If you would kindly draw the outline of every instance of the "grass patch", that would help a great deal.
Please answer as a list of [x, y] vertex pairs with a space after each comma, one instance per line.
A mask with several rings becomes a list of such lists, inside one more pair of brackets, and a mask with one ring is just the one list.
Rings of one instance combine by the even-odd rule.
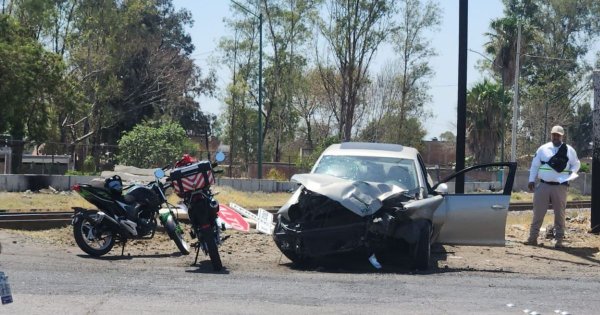
[[[70, 211], [72, 207], [95, 208], [82, 197], [75, 193], [70, 192], [62, 194], [32, 193], [16, 193], [0, 192], [0, 210], [7, 210], [12, 211], [17, 210], [30, 211], [34, 210], [51, 211]], [[290, 197], [291, 193], [244, 192], [235, 190], [229, 187], [218, 187], [214, 186], [213, 191], [219, 193], [216, 197], [221, 204], [228, 204], [232, 202], [248, 209], [267, 208], [281, 207]], [[181, 199], [173, 193], [168, 196], [169, 203], [177, 204]]]
[[232, 202], [249, 209], [281, 207], [291, 196], [291, 193], [286, 193], [280, 192], [276, 193], [254, 192], [244, 192], [235, 190], [229, 187], [222, 186], [220, 187], [215, 187], [214, 191], [219, 193], [216, 197], [221, 204], [228, 204]]
[[[507, 216], [507, 226], [514, 225], [522, 225], [528, 228], [531, 222], [533, 215], [533, 211], [519, 211], [515, 212], [509, 212]], [[568, 222], [570, 218], [584, 217], [589, 219], [590, 215], [589, 211], [575, 210], [566, 210], [565, 215], [567, 219], [567, 225], [573, 224]], [[553, 212], [550, 208], [546, 214], [543, 222], [542, 227], [545, 227], [550, 224], [554, 224], [554, 217]]]
[[40, 210], [63, 211], [67, 211], [71, 210], [71, 207], [94, 207], [78, 194], [72, 193], [58, 194], [36, 193], [18, 193], [0, 192], [0, 209], [5, 210]]
[[[513, 192], [511, 195], [511, 202], [532, 202], [534, 194], [529, 192]], [[589, 196], [582, 195], [580, 192], [575, 189], [569, 188], [567, 196], [567, 201], [575, 201], [590, 200], [591, 197]]]

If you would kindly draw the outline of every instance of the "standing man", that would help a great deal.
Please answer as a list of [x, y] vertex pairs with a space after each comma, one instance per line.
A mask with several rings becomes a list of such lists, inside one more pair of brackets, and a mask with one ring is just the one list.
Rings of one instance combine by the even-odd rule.
[[[560, 126], [554, 126], [551, 130], [551, 141], [539, 147], [533, 159], [530, 170], [528, 187], [531, 192], [535, 189], [533, 201], [533, 217], [530, 229], [530, 234], [528, 240], [524, 243], [527, 245], [537, 245], [537, 240], [539, 231], [550, 203], [552, 203], [554, 211], [555, 248], [562, 248], [565, 229], [565, 211], [567, 195], [567, 189], [569, 185], [569, 181], [577, 177], [580, 166], [576, 151], [569, 145], [563, 144], [564, 129]], [[535, 184], [536, 177], [540, 177], [540, 183], [536, 189]]]

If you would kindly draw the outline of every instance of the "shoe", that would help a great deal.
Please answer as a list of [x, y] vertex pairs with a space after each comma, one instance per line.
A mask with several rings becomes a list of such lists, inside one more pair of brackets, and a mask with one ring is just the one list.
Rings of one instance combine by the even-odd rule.
[[531, 237], [525, 242], [523, 243], [526, 245], [532, 246], [536, 246], [538, 245], [537, 238], [533, 238]]
[[563, 240], [561, 239], [557, 239], [554, 245], [554, 248], [563, 248], [565, 247], [563, 243]]

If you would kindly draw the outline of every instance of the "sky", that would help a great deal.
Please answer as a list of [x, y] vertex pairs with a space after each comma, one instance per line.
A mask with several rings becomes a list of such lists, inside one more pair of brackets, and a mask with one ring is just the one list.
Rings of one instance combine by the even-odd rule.
[[[430, 59], [430, 64], [436, 73], [430, 82], [432, 101], [425, 107], [434, 115], [423, 123], [427, 133], [426, 140], [436, 137], [446, 131], [456, 134], [456, 120], [458, 69], [458, 18], [459, 0], [438, 0], [442, 11], [442, 23], [438, 31], [430, 36], [432, 45], [438, 55]], [[199, 67], [205, 71], [210, 68], [215, 69], [218, 77], [217, 86], [219, 90], [216, 98], [201, 97], [199, 101], [203, 110], [217, 115], [221, 113], [223, 105], [221, 96], [231, 76], [227, 67], [218, 65], [213, 61], [217, 53], [218, 40], [224, 36], [231, 36], [233, 32], [226, 28], [223, 19], [231, 15], [230, 2], [226, 0], [173, 0], [175, 8], [184, 8], [190, 11], [194, 20], [194, 26], [188, 30], [191, 36], [196, 49], [192, 56]], [[502, 0], [469, 0], [468, 39], [468, 48], [475, 51], [483, 52], [483, 46], [488, 40], [484, 33], [489, 32], [489, 24], [492, 19], [502, 16], [503, 12]], [[484, 58], [476, 53], [468, 51], [468, 59], [467, 88], [482, 80], [482, 76], [476, 68], [477, 61]], [[383, 47], [377, 53], [370, 67], [371, 73], [378, 73], [386, 61], [395, 59], [392, 49], [388, 47]]]

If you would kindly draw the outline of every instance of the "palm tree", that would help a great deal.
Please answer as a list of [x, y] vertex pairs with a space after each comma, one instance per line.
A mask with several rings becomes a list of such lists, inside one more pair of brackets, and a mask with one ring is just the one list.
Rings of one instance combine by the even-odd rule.
[[492, 70], [501, 76], [504, 87], [508, 87], [512, 85], [514, 81], [515, 63], [516, 40], [517, 30], [516, 19], [509, 17], [494, 19], [490, 23], [490, 28], [494, 31], [485, 33], [485, 35], [490, 37], [490, 41], [485, 44], [485, 52], [493, 56]]
[[509, 111], [508, 106], [510, 98], [500, 84], [485, 80], [477, 84], [470, 89], [467, 94], [467, 144], [474, 157], [475, 163], [479, 164], [484, 163], [491, 163], [495, 160], [499, 145], [502, 139], [502, 133], [506, 126], [505, 122], [510, 121], [501, 117], [508, 117]]
[[[491, 31], [484, 34], [491, 39], [484, 46], [486, 53], [492, 56], [493, 62], [491, 66], [493, 71], [499, 76], [504, 87], [509, 88], [514, 84], [515, 64], [515, 59], [517, 46], [518, 28], [519, 22], [522, 26], [521, 39], [521, 52], [523, 52], [529, 43], [536, 35], [536, 30], [535, 21], [531, 20], [532, 13], [538, 10], [537, 4], [531, 0], [510, 0], [505, 2], [505, 16], [495, 19], [490, 22], [490, 27]], [[523, 64], [524, 55], [521, 55], [520, 63]]]

